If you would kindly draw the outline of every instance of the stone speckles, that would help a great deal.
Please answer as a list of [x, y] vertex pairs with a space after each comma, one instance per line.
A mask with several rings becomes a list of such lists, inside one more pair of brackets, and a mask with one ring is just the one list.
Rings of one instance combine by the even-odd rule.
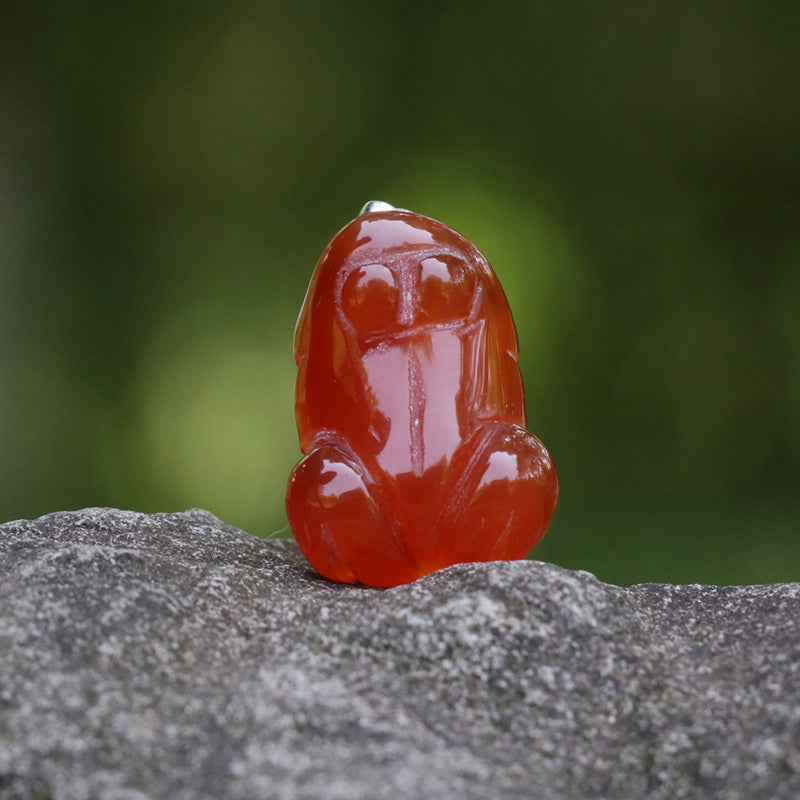
[[0, 525], [0, 800], [35, 797], [124, 799], [367, 798], [607, 798], [773, 800], [800, 795], [800, 585], [730, 587], [642, 585], [625, 589], [600, 583], [591, 575], [533, 561], [460, 564], [388, 591], [328, 582], [316, 575], [291, 541], [262, 541], [225, 525], [205, 511], [150, 516], [108, 509], [89, 509]]

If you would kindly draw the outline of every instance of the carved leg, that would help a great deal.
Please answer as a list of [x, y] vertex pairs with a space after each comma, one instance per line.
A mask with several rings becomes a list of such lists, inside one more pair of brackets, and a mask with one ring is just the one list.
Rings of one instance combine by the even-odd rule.
[[499, 422], [487, 423], [461, 447], [453, 462], [455, 471], [449, 500], [440, 518], [439, 551], [448, 563], [524, 558], [543, 536], [554, 511], [558, 494], [557, 476], [550, 456], [539, 439], [519, 426]]
[[392, 586], [408, 582], [420, 576], [419, 568], [392, 530], [376, 500], [370, 492], [358, 466], [334, 446], [324, 446], [312, 452], [297, 465], [290, 478], [286, 498], [288, 518], [296, 540], [311, 564], [324, 576], [342, 582], [360, 581], [372, 586]]

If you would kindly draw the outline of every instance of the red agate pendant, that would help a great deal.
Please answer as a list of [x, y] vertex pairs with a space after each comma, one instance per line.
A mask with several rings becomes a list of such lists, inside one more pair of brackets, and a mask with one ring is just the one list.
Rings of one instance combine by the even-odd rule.
[[289, 479], [286, 502], [289, 522], [297, 542], [312, 565], [327, 579], [385, 587], [399, 585], [454, 563], [524, 558], [543, 536], [554, 511], [558, 493], [557, 473], [545, 446], [527, 430], [516, 333], [506, 297], [486, 258], [465, 237], [438, 221], [374, 201], [336, 235], [323, 254], [312, 278], [295, 330], [295, 356], [299, 371], [296, 388], [296, 418], [303, 457]]

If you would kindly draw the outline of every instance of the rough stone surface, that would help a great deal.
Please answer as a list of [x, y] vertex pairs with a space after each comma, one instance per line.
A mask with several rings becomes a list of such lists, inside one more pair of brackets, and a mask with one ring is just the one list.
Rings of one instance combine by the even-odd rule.
[[534, 561], [456, 566], [393, 590], [331, 584], [315, 575], [292, 542], [259, 540], [225, 525], [203, 510], [153, 516], [109, 509], [89, 509], [0, 525], [0, 799], [72, 800], [366, 798], [481, 798], [703, 798], [800, 798], [800, 584], [748, 587], [642, 585], [625, 589], [600, 583], [593, 576]]

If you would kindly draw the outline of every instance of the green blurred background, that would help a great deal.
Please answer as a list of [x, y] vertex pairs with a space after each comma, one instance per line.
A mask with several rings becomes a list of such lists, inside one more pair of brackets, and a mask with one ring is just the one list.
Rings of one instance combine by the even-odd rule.
[[311, 271], [328, 240], [369, 199], [383, 199], [445, 221], [471, 238], [489, 257], [506, 289], [518, 324], [530, 426], [556, 458], [562, 484], [560, 506], [536, 557], [591, 571], [607, 581], [748, 582], [800, 580], [800, 112], [798, 43], [800, 4], [787, 2], [511, 3], [474, 12], [457, 2], [354, 3], [122, 2], [5, 3], [0, 31], [0, 520], [34, 516], [58, 509], [104, 504], [151, 511], [201, 506], [258, 536], [288, 535], [283, 507], [284, 482], [298, 456], [293, 417], [292, 329]]

